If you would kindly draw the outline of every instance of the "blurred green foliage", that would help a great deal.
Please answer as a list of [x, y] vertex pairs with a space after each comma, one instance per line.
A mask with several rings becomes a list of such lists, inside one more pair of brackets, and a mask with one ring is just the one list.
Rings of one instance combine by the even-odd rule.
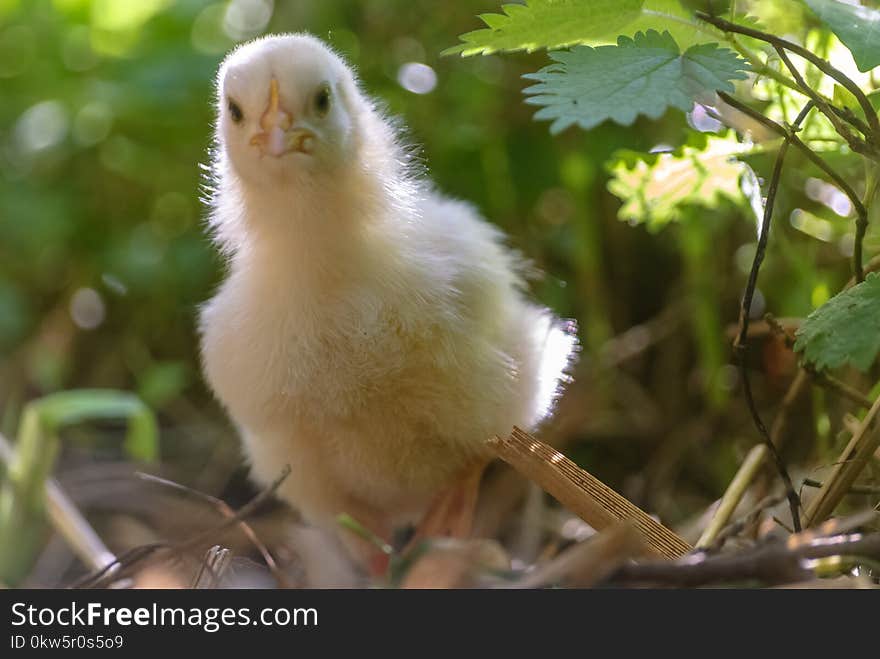
[[[495, 0], [431, 1], [277, 0], [0, 0], [0, 408], [7, 433], [22, 402], [54, 391], [85, 387], [116, 387], [138, 393], [171, 429], [224, 423], [200, 380], [195, 317], [198, 304], [208, 298], [223, 268], [205, 235], [199, 185], [212, 131], [213, 75], [226, 50], [260, 33], [307, 30], [329, 41], [356, 66], [366, 89], [405, 121], [410, 141], [419, 144], [430, 175], [446, 193], [474, 202], [546, 275], [533, 284], [536, 295], [559, 313], [579, 320], [586, 364], [597, 363], [610, 338], [678, 303], [688, 320], [679, 338], [622, 371], [620, 387], [583, 403], [601, 408], [582, 435], [590, 439], [626, 436], [619, 442], [598, 442], [571, 450], [583, 462], [602, 464], [601, 476], [617, 485], [647, 464], [645, 492], [677, 480], [703, 504], [724, 489], [748, 441], [741, 408], [728, 397], [736, 384], [725, 326], [736, 321], [739, 298], [755, 245], [754, 185], [750, 196], [689, 190], [693, 204], [662, 232], [654, 230], [668, 219], [643, 216], [638, 198], [621, 201], [609, 192], [637, 188], [655, 172], [629, 152], [672, 151], [664, 160], [702, 161], [704, 144], [694, 151], [694, 116], [672, 110], [656, 121], [641, 117], [630, 127], [607, 122], [589, 132], [571, 130], [552, 138], [523, 101], [524, 76], [547, 64], [547, 53], [493, 55], [464, 59], [439, 54], [477, 26], [475, 14], [500, 10]], [[784, 174], [773, 237], [760, 284], [760, 311], [771, 308], [777, 316], [804, 316], [827, 299], [847, 279], [853, 227], [816, 171], [794, 152]], [[772, 31], [796, 35], [817, 52], [851, 68], [848, 54], [798, 2], [738, 2]], [[800, 102], [765, 78], [740, 84], [741, 89], [780, 120], [794, 115]], [[677, 427], [687, 419], [709, 419], [711, 428], [723, 412], [735, 418], [722, 428], [725, 440], [708, 445], [713, 432], [680, 440]], [[407, 63], [427, 64], [437, 76], [435, 88], [410, 92], [403, 72]], [[768, 175], [775, 152], [772, 145], [743, 157], [760, 177]], [[864, 175], [849, 153], [823, 153], [845, 176]], [[646, 2], [679, 14], [706, 3]], [[697, 509], [681, 495], [667, 512], [675, 518]], [[828, 126], [812, 118], [805, 129], [819, 141]], [[652, 399], [634, 411], [630, 386]], [[633, 427], [642, 411], [655, 421], [649, 431]], [[681, 193], [659, 186], [651, 205]], [[868, 256], [880, 248], [880, 233], [867, 236]], [[204, 434], [192, 432], [191, 451], [203, 449]], [[701, 173], [707, 179], [719, 169], [710, 162]]]
[[[0, 2], [0, 280], [0, 349], [4, 370], [0, 401], [76, 386], [129, 386], [160, 407], [187, 390], [200, 391], [193, 321], [197, 304], [207, 298], [222, 266], [203, 234], [199, 163], [205, 162], [212, 126], [212, 76], [224, 53], [238, 40], [263, 32], [308, 30], [327, 39], [356, 65], [367, 89], [407, 122], [411, 141], [421, 144], [431, 175], [449, 193], [469, 200], [514, 236], [513, 241], [551, 274], [539, 285], [543, 297], [563, 313], [582, 317], [595, 305], [595, 319], [586, 322], [598, 341], [611, 331], [600, 303], [600, 236], [581, 229], [599, 196], [607, 207], [600, 163], [617, 146], [649, 147], [646, 136], [613, 130], [602, 139], [577, 137], [566, 144], [549, 140], [519, 101], [520, 78], [535, 62], [488, 58], [466, 62], [438, 56], [472, 18], [480, 3], [460, 3], [436, 13], [429, 2], [209, 2], [197, 0], [118, 2], [63, 0]], [[405, 90], [397, 78], [406, 62], [422, 62], [434, 68], [440, 81], [432, 92], [420, 96]], [[582, 286], [594, 294], [579, 295]]]

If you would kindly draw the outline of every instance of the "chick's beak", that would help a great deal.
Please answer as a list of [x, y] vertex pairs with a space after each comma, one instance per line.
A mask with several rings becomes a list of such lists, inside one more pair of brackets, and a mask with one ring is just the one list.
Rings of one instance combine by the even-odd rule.
[[314, 148], [315, 136], [313, 132], [302, 127], [294, 126], [293, 117], [281, 107], [277, 79], [273, 77], [270, 82], [269, 101], [267, 108], [260, 120], [261, 131], [252, 137], [250, 144], [259, 147], [262, 153], [277, 157], [295, 151], [310, 154]]

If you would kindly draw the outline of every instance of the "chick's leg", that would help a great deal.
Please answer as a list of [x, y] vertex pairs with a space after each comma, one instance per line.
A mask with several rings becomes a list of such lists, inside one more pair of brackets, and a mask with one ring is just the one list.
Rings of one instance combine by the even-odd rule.
[[437, 495], [417, 528], [409, 546], [424, 538], [442, 536], [460, 538], [466, 538], [471, 534], [481, 478], [488, 463], [481, 461], [468, 470], [451, 486]]

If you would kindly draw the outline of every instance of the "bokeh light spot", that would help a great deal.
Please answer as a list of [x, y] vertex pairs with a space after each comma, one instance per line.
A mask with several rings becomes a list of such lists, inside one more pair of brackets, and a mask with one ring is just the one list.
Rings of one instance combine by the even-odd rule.
[[435, 71], [429, 66], [425, 64], [416, 62], [410, 62], [401, 66], [398, 72], [398, 82], [405, 89], [413, 93], [420, 94], [426, 94], [432, 91], [436, 87], [437, 81], [437, 77]]
[[21, 115], [14, 128], [15, 141], [20, 151], [25, 154], [34, 154], [57, 145], [65, 138], [68, 128], [68, 119], [66, 110], [60, 102], [55, 100], [48, 100], [32, 106]]
[[251, 38], [261, 33], [267, 27], [272, 15], [274, 7], [274, 0], [232, 0], [227, 7], [224, 18], [224, 28], [227, 35], [236, 40], [243, 40]]
[[89, 330], [99, 327], [103, 322], [105, 318], [105, 306], [103, 300], [98, 292], [91, 288], [80, 288], [74, 294], [71, 299], [69, 311], [72, 320], [79, 328]]

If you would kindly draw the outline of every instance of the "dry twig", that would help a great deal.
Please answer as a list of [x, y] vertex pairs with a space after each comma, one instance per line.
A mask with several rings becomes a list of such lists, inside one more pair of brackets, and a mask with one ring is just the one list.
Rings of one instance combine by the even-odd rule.
[[[172, 481], [153, 475], [140, 472], [136, 472], [136, 476], [143, 480], [171, 488], [206, 502], [216, 508], [221, 515], [228, 519], [235, 517], [235, 512], [221, 499]], [[289, 583], [278, 567], [276, 562], [266, 546], [259, 538], [250, 525], [244, 519], [239, 519], [237, 523], [242, 532], [259, 552], [267, 566], [281, 587], [289, 587]]]
[[[698, 554], [670, 562], [655, 561], [621, 566], [608, 581], [617, 585], [638, 583], [643, 584], [659, 584], [683, 587], [692, 587], [716, 583], [727, 583], [757, 580], [762, 583], [777, 584], [804, 581], [815, 576], [813, 566], [806, 560], [838, 556], [852, 556], [873, 559], [880, 557], [880, 533], [864, 534], [859, 533], [830, 535], [810, 530], [792, 536], [783, 542], [773, 541], [739, 552], [715, 554]], [[840, 533], [838, 524], [829, 526]], [[864, 523], [864, 518], [859, 515], [859, 521]]]
[[75, 583], [74, 588], [95, 588], [108, 585], [110, 581], [120, 575], [124, 571], [129, 572], [136, 566], [151, 558], [155, 560], [155, 554], [162, 552], [178, 554], [190, 551], [212, 537], [234, 526], [260, 508], [273, 494], [290, 473], [290, 466], [285, 466], [278, 478], [232, 515], [220, 524], [206, 530], [179, 544], [156, 543], [135, 548], [119, 557], [110, 565], [87, 575]]

